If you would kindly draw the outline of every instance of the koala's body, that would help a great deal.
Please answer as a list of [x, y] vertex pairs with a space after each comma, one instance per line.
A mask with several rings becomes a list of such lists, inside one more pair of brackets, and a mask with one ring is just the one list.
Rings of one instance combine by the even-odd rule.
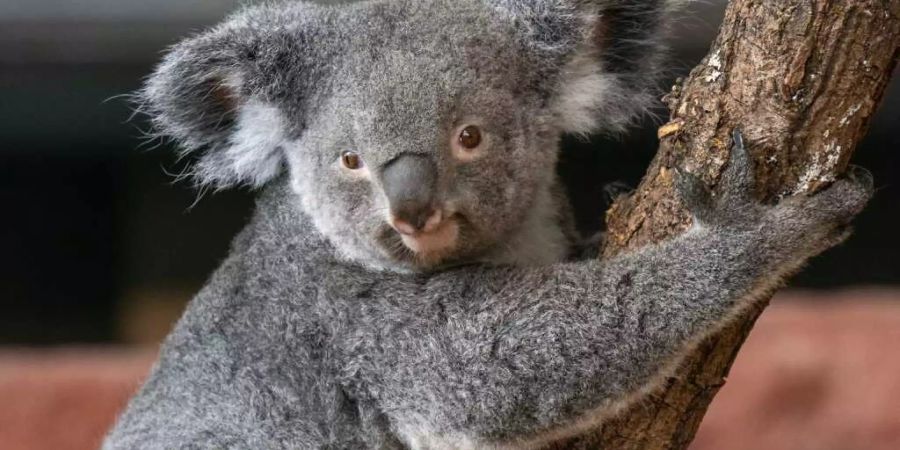
[[743, 145], [737, 145], [715, 198], [690, 176], [680, 177], [682, 197], [695, 215], [695, 226], [675, 239], [608, 260], [566, 260], [573, 241], [569, 208], [554, 172], [561, 134], [621, 129], [650, 102], [670, 2], [625, 0], [383, 0], [337, 6], [279, 3], [245, 9], [214, 29], [175, 46], [141, 94], [155, 125], [196, 157], [193, 174], [199, 182], [217, 189], [242, 184], [263, 189], [252, 221], [233, 243], [232, 252], [191, 304], [164, 344], [157, 364], [106, 440], [106, 449], [179, 448], [410, 448], [414, 449], [531, 448], [595, 427], [611, 411], [652, 388], [695, 342], [718, 327], [810, 257], [841, 240], [844, 227], [870, 196], [871, 184], [864, 176], [843, 180], [817, 196], [787, 199], [776, 206], [760, 206], [750, 197], [752, 174]]

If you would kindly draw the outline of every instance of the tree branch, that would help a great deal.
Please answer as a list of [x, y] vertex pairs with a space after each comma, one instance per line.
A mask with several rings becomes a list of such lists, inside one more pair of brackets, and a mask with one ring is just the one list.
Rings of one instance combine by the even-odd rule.
[[[660, 148], [639, 188], [629, 197], [620, 199], [607, 212], [608, 236], [603, 253], [606, 257], [683, 232], [690, 220], [675, 196], [672, 185], [674, 168], [681, 167], [700, 176], [713, 187], [727, 159], [730, 130], [739, 125], [755, 161], [760, 198], [772, 202], [785, 195], [808, 195], [842, 174], [882, 97], [896, 63], [900, 46], [900, 0], [732, 0], [729, 5], [720, 32], [708, 55], [666, 99], [671, 113], [670, 122], [660, 128]], [[614, 449], [618, 450], [683, 449], [689, 445], [711, 400], [722, 386], [736, 354], [765, 304], [760, 306], [700, 345], [662, 388], [588, 436], [553, 444], [552, 449]]]

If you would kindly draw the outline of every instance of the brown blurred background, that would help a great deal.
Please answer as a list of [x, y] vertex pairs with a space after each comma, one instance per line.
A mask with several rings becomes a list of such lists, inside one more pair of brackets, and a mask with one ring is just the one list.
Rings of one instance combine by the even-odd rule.
[[[168, 44], [219, 20], [240, 2], [236, 0], [1, 0], [0, 7], [0, 448], [92, 448], [151, 362], [155, 347], [185, 304], [226, 252], [229, 241], [250, 215], [252, 192], [234, 191], [208, 195], [194, 205], [198, 192], [171, 182], [181, 168], [168, 144], [142, 141], [143, 118], [130, 119], [128, 100], [118, 96], [134, 91]], [[846, 244], [815, 260], [764, 315], [737, 362], [730, 382], [706, 419], [695, 449], [900, 449], [900, 187], [900, 136], [900, 79], [895, 81], [854, 161], [873, 171], [880, 192], [858, 221], [857, 232]], [[648, 118], [638, 130], [621, 139], [566, 140], [561, 168], [580, 213], [580, 226], [587, 232], [601, 228], [607, 184], [636, 185], [655, 149], [655, 121]], [[677, 27], [672, 78], [685, 74], [704, 55], [722, 14], [723, 0], [711, 0], [692, 7]]]

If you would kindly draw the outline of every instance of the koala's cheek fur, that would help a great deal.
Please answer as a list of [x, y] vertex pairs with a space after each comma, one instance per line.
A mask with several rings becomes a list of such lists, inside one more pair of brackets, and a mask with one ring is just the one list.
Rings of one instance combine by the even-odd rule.
[[303, 211], [309, 216], [320, 233], [324, 235], [345, 259], [352, 260], [378, 268], [390, 263], [377, 243], [376, 238], [387, 225], [380, 211], [384, 209], [368, 180], [356, 178], [343, 173], [336, 161], [315, 152], [306, 151], [306, 144], [296, 143], [288, 152], [288, 164], [290, 172], [290, 183]]
[[549, 190], [556, 180], [555, 171], [557, 157], [555, 136], [542, 133], [523, 119], [510, 121], [502, 136], [492, 140], [494, 145], [487, 150], [490, 154], [478, 161], [459, 167], [456, 181], [462, 201], [470, 217], [489, 238], [494, 243], [502, 242], [521, 227], [527, 216], [535, 213], [536, 199], [539, 194]]

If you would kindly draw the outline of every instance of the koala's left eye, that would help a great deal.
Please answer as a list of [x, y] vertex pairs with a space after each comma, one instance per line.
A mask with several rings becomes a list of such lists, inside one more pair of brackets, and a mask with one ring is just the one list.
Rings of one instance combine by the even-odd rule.
[[363, 163], [359, 155], [353, 152], [347, 151], [342, 153], [341, 158], [341, 164], [346, 168], [352, 170], [356, 170], [362, 167]]
[[471, 125], [464, 128], [460, 133], [459, 138], [459, 142], [462, 147], [470, 150], [478, 147], [482, 141], [482, 137], [481, 130], [477, 126]]

